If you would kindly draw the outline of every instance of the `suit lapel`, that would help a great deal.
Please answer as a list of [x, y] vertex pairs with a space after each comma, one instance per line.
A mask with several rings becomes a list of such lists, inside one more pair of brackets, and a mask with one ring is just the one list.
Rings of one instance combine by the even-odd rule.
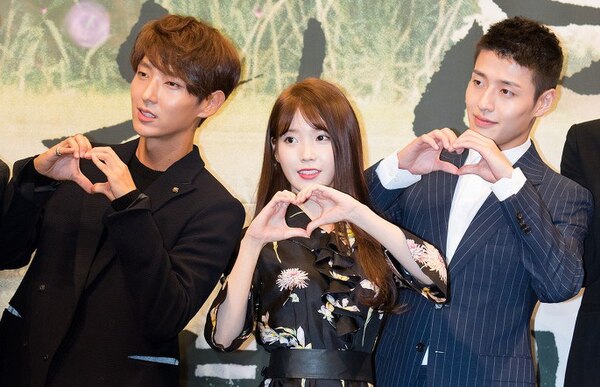
[[[430, 213], [431, 225], [433, 232], [432, 242], [439, 241], [439, 246], [437, 246], [441, 251], [445, 250], [447, 240], [449, 216], [454, 192], [458, 179], [458, 175], [442, 172], [435, 172], [436, 173], [424, 177], [426, 185], [425, 190], [429, 196], [428, 203], [434, 203], [434, 207]], [[467, 156], [467, 151], [460, 155], [444, 151], [440, 155], [440, 160], [449, 162], [459, 167], [463, 164]]]
[[[452, 277], [465, 268], [468, 263], [483, 247], [490, 237], [494, 236], [500, 228], [504, 227], [507, 223], [504, 217], [500, 203], [494, 194], [490, 193], [470, 224], [458, 246], [449, 266], [450, 274]], [[547, 167], [543, 162], [532, 143], [530, 147], [525, 153], [514, 165], [515, 168], [519, 167], [532, 185], [537, 186], [539, 185]]]

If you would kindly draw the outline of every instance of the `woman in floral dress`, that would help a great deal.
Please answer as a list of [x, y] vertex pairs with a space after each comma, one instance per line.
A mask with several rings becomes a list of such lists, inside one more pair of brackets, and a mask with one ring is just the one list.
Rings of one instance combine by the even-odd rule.
[[211, 346], [220, 351], [235, 351], [255, 329], [258, 342], [271, 354], [268, 368], [263, 373], [265, 386], [373, 386], [372, 355], [385, 313], [401, 313], [405, 305], [396, 305], [397, 292], [411, 289], [439, 304], [445, 302], [447, 291], [446, 264], [436, 248], [381, 218], [369, 209], [367, 188], [363, 175], [363, 156], [359, 124], [350, 103], [336, 86], [320, 79], [307, 79], [291, 86], [280, 95], [272, 110], [267, 130], [263, 163], [257, 196], [256, 216], [245, 232], [235, 264], [210, 310], [204, 335]]

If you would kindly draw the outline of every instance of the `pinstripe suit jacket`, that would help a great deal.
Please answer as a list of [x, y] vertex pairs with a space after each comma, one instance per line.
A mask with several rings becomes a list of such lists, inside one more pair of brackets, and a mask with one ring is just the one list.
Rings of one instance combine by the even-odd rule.
[[[501, 202], [492, 193], [486, 200], [468, 228], [449, 265], [450, 300], [445, 306], [437, 306], [410, 292], [400, 293], [400, 302], [407, 304], [407, 311], [390, 317], [383, 331], [376, 354], [376, 375], [378, 386], [413, 386], [425, 352], [428, 347], [428, 386], [532, 386], [535, 382], [529, 329], [530, 319], [536, 302], [559, 302], [574, 296], [581, 287], [583, 277], [582, 248], [592, 204], [590, 193], [575, 183], [559, 175], [546, 166], [532, 145], [516, 164], [525, 174], [527, 181], [518, 193]], [[437, 246], [441, 251], [445, 251], [449, 213], [458, 176], [440, 172], [424, 175], [419, 182], [403, 190], [386, 190], [380, 183], [373, 166], [367, 172], [373, 204], [389, 219]], [[443, 152], [440, 158], [460, 166], [467, 157]]]

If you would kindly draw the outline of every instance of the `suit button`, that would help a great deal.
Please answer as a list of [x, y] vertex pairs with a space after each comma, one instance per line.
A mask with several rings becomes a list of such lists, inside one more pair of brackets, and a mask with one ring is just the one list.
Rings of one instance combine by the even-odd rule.
[[29, 346], [28, 345], [28, 341], [26, 340], [22, 342], [22, 346], [25, 347]]
[[523, 214], [519, 211], [516, 212], [516, 217], [518, 220], [522, 220], [524, 219]]
[[416, 346], [415, 348], [417, 352], [424, 352], [425, 350], [425, 344], [420, 342], [419, 342]]
[[49, 355], [48, 354], [44, 354], [42, 357], [43, 360], [46, 361], [49, 359]]
[[46, 290], [46, 286], [45, 284], [41, 284], [38, 289], [41, 293], [42, 292]]

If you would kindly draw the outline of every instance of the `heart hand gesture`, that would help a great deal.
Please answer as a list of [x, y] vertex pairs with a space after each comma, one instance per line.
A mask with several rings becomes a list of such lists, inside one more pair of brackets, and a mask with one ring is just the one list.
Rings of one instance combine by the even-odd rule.
[[87, 138], [79, 134], [68, 138], [51, 148], [37, 156], [33, 161], [34, 167], [38, 173], [52, 179], [60, 181], [70, 180], [76, 183], [87, 192], [91, 194], [92, 184], [88, 178], [81, 172], [79, 164], [81, 158], [83, 158], [86, 152], [92, 148], [91, 144]]
[[287, 225], [285, 218], [286, 210], [290, 204], [296, 204], [296, 195], [289, 191], [279, 191], [273, 197], [254, 219], [246, 231], [245, 238], [251, 238], [256, 244], [263, 245], [270, 242], [288, 239], [294, 237], [304, 237], [308, 238], [310, 234], [306, 230], [299, 228], [292, 228]]

